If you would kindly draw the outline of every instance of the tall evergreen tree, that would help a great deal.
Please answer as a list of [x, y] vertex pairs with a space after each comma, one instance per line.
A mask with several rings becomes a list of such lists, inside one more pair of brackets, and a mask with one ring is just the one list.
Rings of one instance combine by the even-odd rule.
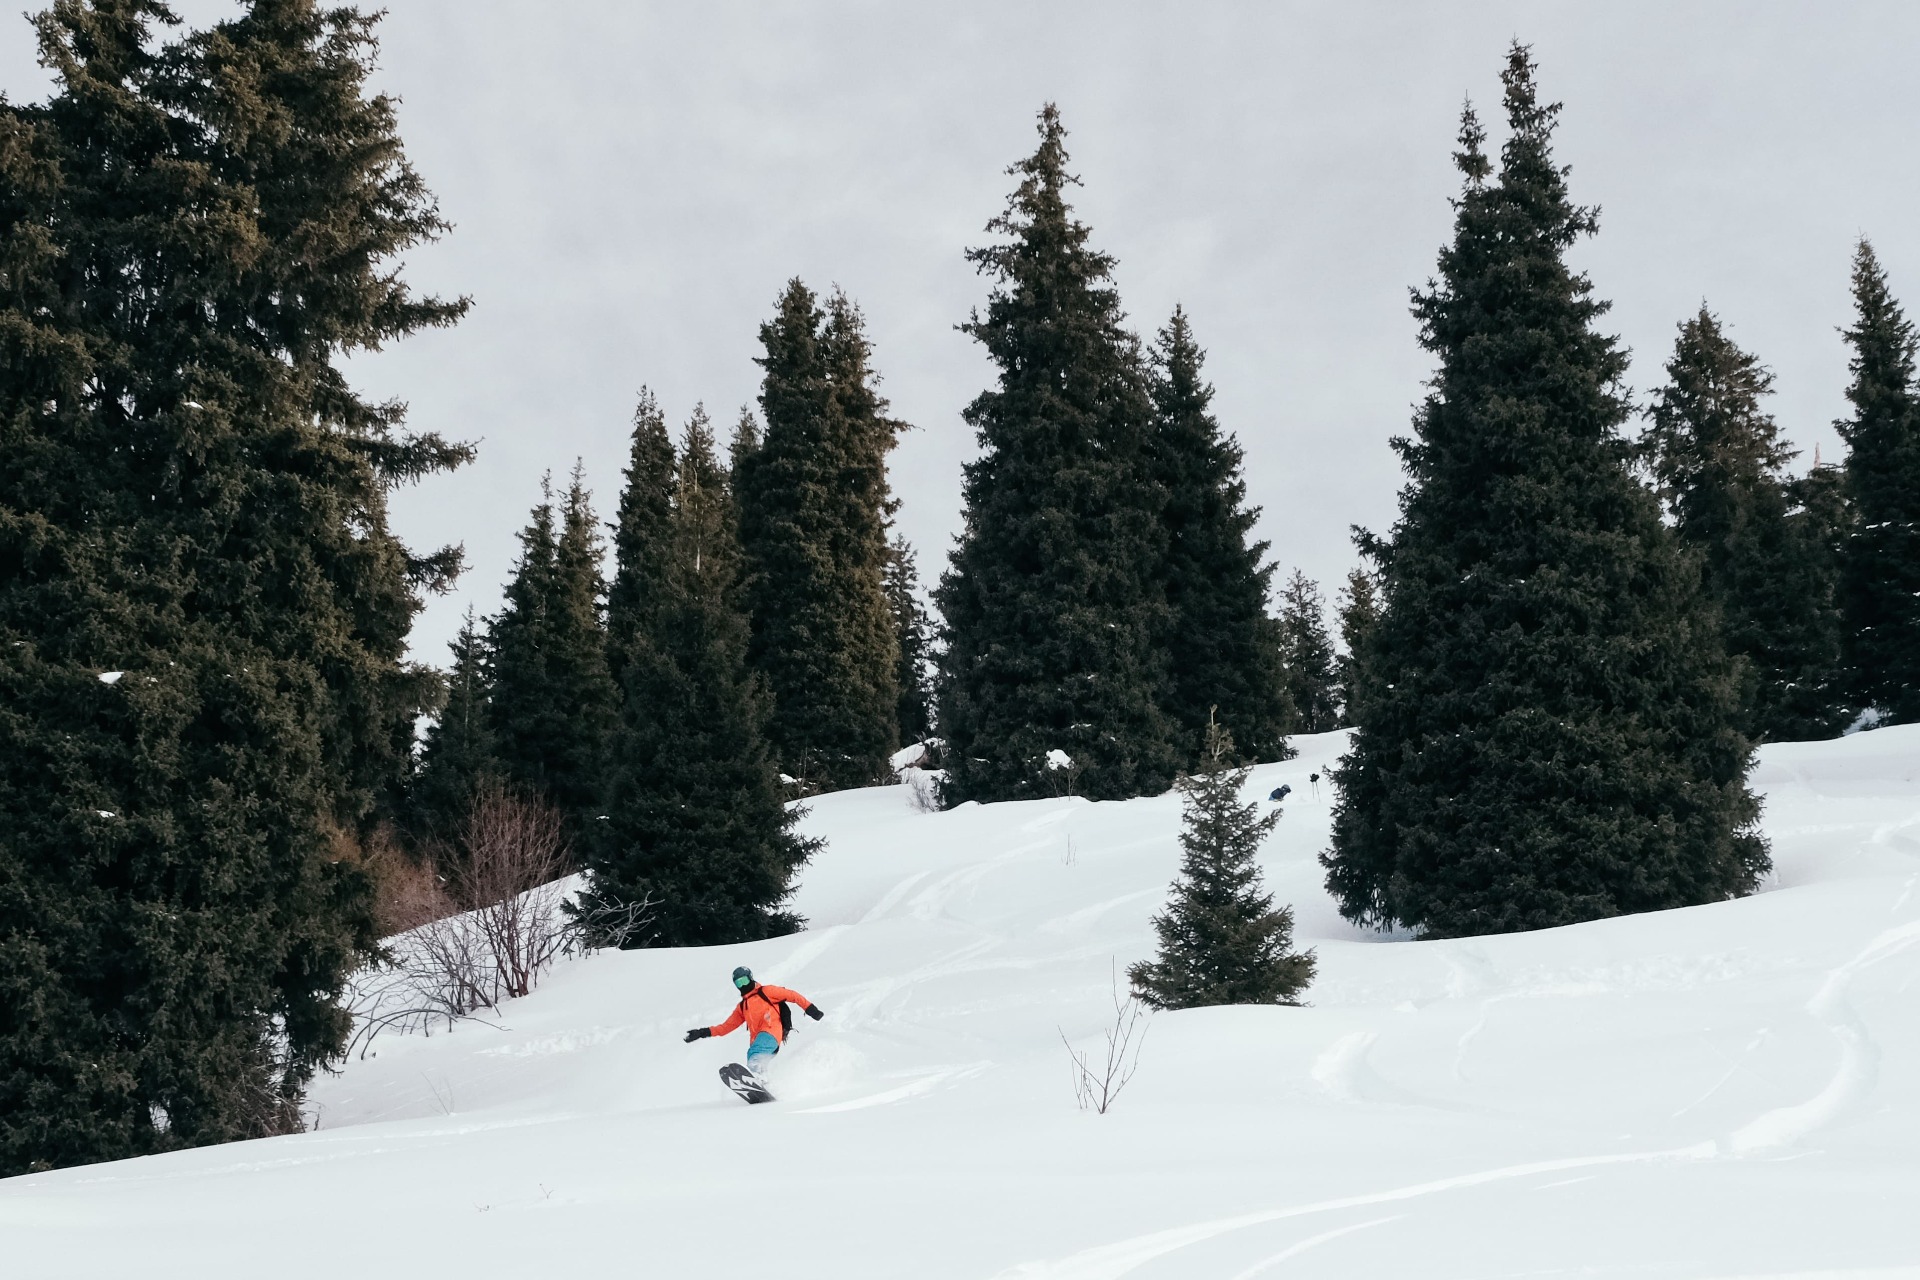
[[1380, 603], [1373, 575], [1362, 567], [1349, 572], [1346, 586], [1340, 592], [1338, 615], [1344, 649], [1336, 664], [1341, 715], [1340, 727], [1351, 727], [1360, 721], [1359, 709], [1367, 696], [1366, 656], [1380, 617]]
[[1839, 682], [1840, 632], [1831, 555], [1819, 528], [1796, 507], [1785, 465], [1793, 455], [1760, 405], [1772, 385], [1771, 373], [1729, 339], [1717, 319], [1703, 306], [1696, 316], [1682, 323], [1665, 385], [1654, 394], [1644, 448], [1680, 540], [1699, 554], [1709, 595], [1719, 608], [1728, 649], [1749, 663], [1747, 734], [1759, 741], [1832, 737], [1849, 717]]
[[775, 317], [761, 328], [765, 432], [747, 448], [748, 435], [736, 435], [736, 482], [753, 638], [752, 663], [765, 677], [775, 702], [769, 733], [781, 765], [811, 788], [835, 789], [868, 784], [881, 774], [896, 742], [898, 648], [886, 597], [888, 492], [884, 462], [898, 428], [875, 389], [868, 342], [858, 310], [838, 292], [822, 307], [812, 291], [795, 279], [782, 294]]
[[[361, 828], [396, 811], [411, 765], [417, 717], [435, 698], [434, 672], [406, 661], [407, 635], [425, 591], [444, 592], [462, 567], [457, 546], [416, 555], [388, 530], [386, 508], [390, 490], [469, 460], [471, 447], [403, 430], [405, 404], [366, 400], [349, 385], [338, 356], [459, 319], [468, 303], [414, 295], [385, 260], [447, 229], [430, 194], [404, 157], [392, 98], [365, 93], [377, 50], [377, 15], [300, 0], [252, 0], [239, 17], [191, 35], [163, 53], [149, 92], [177, 120], [197, 121], [205, 131], [203, 162], [243, 222], [229, 225], [228, 262], [244, 269], [210, 272], [223, 295], [195, 313], [183, 306], [176, 315], [201, 331], [190, 351], [158, 342], [145, 350], [166, 369], [194, 368], [275, 394], [249, 410], [259, 423], [283, 414], [279, 468], [300, 478], [299, 501], [275, 504], [301, 522], [286, 529], [306, 545], [331, 599], [283, 597], [285, 614], [255, 609], [261, 631], [320, 668], [328, 689], [326, 761], [339, 772], [340, 822]], [[67, 12], [145, 9], [144, 4], [74, 5]], [[205, 204], [190, 204], [197, 222], [213, 225]]]
[[607, 660], [610, 676], [616, 686], [615, 703], [619, 702], [618, 686], [624, 677], [622, 667], [634, 636], [643, 627], [665, 572], [665, 556], [670, 545], [676, 475], [674, 450], [664, 416], [651, 390], [643, 388], [634, 416], [629, 460], [614, 529], [615, 572], [607, 596]]
[[904, 536], [896, 535], [890, 546], [886, 580], [886, 592], [897, 641], [898, 661], [896, 671], [898, 735], [903, 744], [920, 742], [932, 734], [931, 651], [932, 624], [919, 598], [919, 583], [915, 552]]
[[1626, 358], [1594, 325], [1606, 308], [1564, 255], [1596, 226], [1593, 212], [1573, 205], [1549, 147], [1556, 107], [1538, 102], [1530, 53], [1516, 43], [1502, 78], [1510, 132], [1495, 175], [1471, 109], [1464, 116], [1457, 162], [1466, 179], [1437, 281], [1414, 300], [1423, 342], [1440, 365], [1414, 423], [1415, 439], [1397, 442], [1410, 476], [1391, 543], [1377, 545], [1385, 607], [1367, 656], [1373, 688], [1342, 764], [1327, 882], [1350, 920], [1399, 923], [1434, 937], [1527, 929], [1716, 900], [1749, 891], [1769, 864], [1745, 778], [1753, 750], [1738, 730], [1736, 665], [1725, 655], [1693, 561], [1662, 524], [1656, 498], [1634, 478], [1621, 426], [1629, 409], [1618, 387]]
[[515, 786], [547, 789], [547, 762], [554, 753], [555, 740], [568, 732], [565, 720], [546, 715], [553, 698], [544, 657], [551, 646], [549, 604], [555, 593], [556, 534], [550, 475], [543, 477], [540, 502], [531, 510], [528, 524], [517, 534], [521, 549], [504, 591], [504, 607], [488, 621], [487, 645], [491, 658], [490, 726], [503, 771]]
[[1296, 569], [1281, 592], [1278, 654], [1286, 691], [1294, 716], [1291, 727], [1297, 733], [1323, 733], [1339, 727], [1338, 663], [1335, 648], [1325, 618], [1325, 603], [1316, 583]]
[[[588, 910], [653, 901], [652, 925], [630, 945], [706, 945], [750, 940], [793, 931], [799, 920], [783, 907], [796, 872], [818, 846], [793, 832], [799, 813], [783, 803], [781, 784], [765, 738], [770, 699], [746, 660], [750, 633], [741, 596], [741, 563], [734, 506], [705, 415], [696, 409], [677, 457], [653, 434], [657, 416], [646, 412], [638, 419], [618, 528], [614, 640], [621, 679], [619, 715], [609, 740], [602, 811], [588, 844]], [[671, 506], [662, 521], [658, 497], [671, 491]]]
[[1246, 507], [1241, 448], [1219, 425], [1210, 410], [1213, 389], [1202, 377], [1204, 358], [1184, 311], [1177, 307], [1154, 347], [1152, 390], [1157, 419], [1152, 448], [1155, 473], [1165, 492], [1166, 559], [1162, 579], [1170, 621], [1164, 643], [1171, 657], [1167, 708], [1183, 740], [1201, 742], [1214, 714], [1249, 759], [1273, 761], [1292, 755], [1285, 739], [1292, 717], [1279, 658], [1279, 638], [1267, 607], [1272, 566], [1261, 563], [1269, 544], [1249, 539], [1260, 509]]
[[568, 816], [576, 839], [597, 819], [602, 753], [613, 713], [614, 691], [609, 674], [602, 612], [601, 545], [588, 494], [577, 466], [557, 521], [549, 487], [543, 481], [543, 498], [521, 536], [522, 553], [508, 588], [506, 606], [491, 626], [490, 643], [493, 652], [492, 729], [503, 770], [509, 782], [545, 795]]
[[574, 466], [555, 550], [554, 596], [551, 607], [553, 647], [548, 656], [548, 668], [560, 709], [571, 719], [572, 736], [555, 755], [550, 774], [552, 799], [580, 823], [592, 822], [597, 815], [602, 757], [614, 714], [615, 692], [609, 673], [606, 644], [605, 609], [607, 586], [602, 574], [604, 544], [579, 463]]
[[1841, 586], [1847, 660], [1857, 702], [1876, 708], [1888, 724], [1920, 720], [1920, 393], [1915, 384], [1915, 332], [1891, 292], [1886, 275], [1869, 243], [1861, 240], [1852, 266], [1856, 322], [1844, 335], [1853, 349], [1848, 397], [1854, 416], [1834, 424], [1850, 448], [1845, 465], [1846, 487], [1855, 518], [1845, 545]]
[[1147, 451], [1155, 414], [1139, 343], [1123, 329], [1112, 258], [1089, 247], [1089, 232], [1068, 207], [1065, 130], [1051, 103], [1040, 114], [1037, 152], [1008, 170], [1020, 180], [1005, 212], [987, 225], [1008, 241], [969, 252], [969, 259], [996, 281], [985, 310], [963, 326], [998, 366], [998, 383], [964, 410], [983, 452], [964, 469], [964, 527], [935, 597], [946, 622], [938, 685], [938, 717], [947, 746], [945, 795], [949, 801], [1011, 799], [1048, 795], [1047, 753], [1062, 750], [1076, 762], [1079, 792], [1093, 798], [1117, 798], [1163, 790], [1186, 753], [1166, 712], [1167, 660], [1161, 642], [1169, 625], [1160, 575], [1165, 562], [1164, 491], [1152, 477]]
[[499, 780], [501, 770], [491, 724], [491, 680], [486, 643], [471, 609], [451, 646], [453, 661], [447, 680], [447, 700], [425, 735], [419, 767], [411, 788], [406, 821], [407, 832], [416, 842], [450, 837], [470, 811], [474, 797], [483, 785]]
[[1788, 481], [1789, 523], [1796, 526], [1796, 535], [1813, 549], [1811, 563], [1824, 572], [1824, 578], [1815, 576], [1809, 588], [1811, 595], [1834, 602], [1839, 615], [1839, 670], [1834, 680], [1844, 695], [1853, 691], [1852, 676], [1847, 659], [1846, 619], [1842, 597], [1847, 549], [1856, 523], [1856, 514], [1849, 500], [1846, 476], [1843, 468], [1822, 463], [1816, 446], [1814, 464], [1806, 474]]
[[[730, 473], [736, 477], [760, 446], [762, 433], [750, 406], [743, 406], [736, 422], [729, 449]], [[736, 481], [730, 486], [735, 496], [736, 509], [741, 505]]]
[[389, 100], [364, 95], [374, 49], [373, 20], [352, 10], [260, 0], [235, 19], [161, 46], [151, 37], [161, 4], [68, 0], [37, 19], [43, 57], [59, 83], [45, 107], [0, 107], [0, 215], [7, 268], [0, 295], [0, 832], [0, 1174], [294, 1128], [305, 1080], [341, 1047], [349, 1022], [337, 999], [346, 973], [375, 945], [367, 882], [356, 866], [355, 836], [392, 806], [409, 764], [413, 715], [431, 702], [432, 676], [402, 661], [420, 590], [445, 584], [458, 553], [413, 556], [386, 527], [385, 496], [394, 485], [462, 460], [465, 449], [402, 432], [400, 408], [364, 402], [344, 380], [342, 356], [457, 318], [464, 304], [412, 296], [392, 259], [444, 228], [401, 149]]
[[1167, 908], [1152, 920], [1160, 943], [1157, 959], [1136, 963], [1127, 970], [1136, 994], [1152, 1008], [1164, 1010], [1228, 1004], [1293, 1004], [1312, 979], [1317, 964], [1312, 951], [1295, 952], [1292, 945], [1293, 915], [1290, 907], [1274, 907], [1272, 895], [1264, 889], [1257, 860], [1260, 846], [1282, 816], [1277, 807], [1262, 815], [1259, 804], [1241, 799], [1251, 769], [1232, 767], [1237, 753], [1229, 735], [1217, 723], [1207, 726], [1201, 771], [1176, 783], [1183, 796], [1182, 865]]

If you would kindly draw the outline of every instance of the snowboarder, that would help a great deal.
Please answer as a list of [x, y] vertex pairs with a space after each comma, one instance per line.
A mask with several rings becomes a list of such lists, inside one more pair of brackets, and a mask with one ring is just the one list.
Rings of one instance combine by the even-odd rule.
[[767, 1066], [779, 1051], [791, 1026], [791, 1017], [784, 1007], [787, 1002], [798, 1004], [809, 1018], [819, 1021], [823, 1016], [821, 1009], [798, 992], [782, 987], [756, 983], [749, 968], [741, 966], [733, 970], [733, 984], [740, 994], [739, 1004], [725, 1021], [714, 1026], [689, 1029], [684, 1037], [687, 1043], [712, 1036], [725, 1036], [744, 1024], [750, 1036], [745, 1065], [757, 1078], [764, 1080]]

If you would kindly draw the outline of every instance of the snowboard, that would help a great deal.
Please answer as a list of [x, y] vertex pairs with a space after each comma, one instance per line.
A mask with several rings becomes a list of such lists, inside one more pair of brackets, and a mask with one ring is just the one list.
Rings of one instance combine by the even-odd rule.
[[720, 1078], [724, 1085], [747, 1103], [754, 1104], [774, 1101], [774, 1097], [761, 1080], [743, 1065], [735, 1063], [722, 1067], [719, 1071]]

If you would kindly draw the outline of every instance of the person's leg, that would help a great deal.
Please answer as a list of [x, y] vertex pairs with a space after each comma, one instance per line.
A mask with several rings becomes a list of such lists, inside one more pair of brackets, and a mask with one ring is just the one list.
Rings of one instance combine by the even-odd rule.
[[745, 1066], [757, 1076], [765, 1078], [767, 1070], [779, 1049], [779, 1042], [771, 1033], [763, 1031], [757, 1034], [751, 1043], [747, 1052]]

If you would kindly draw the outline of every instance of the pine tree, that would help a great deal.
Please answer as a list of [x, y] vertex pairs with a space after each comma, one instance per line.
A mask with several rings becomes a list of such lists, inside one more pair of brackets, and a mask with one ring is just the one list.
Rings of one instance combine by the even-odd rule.
[[450, 836], [469, 813], [474, 797], [485, 783], [499, 781], [501, 771], [490, 721], [491, 680], [486, 645], [471, 608], [451, 647], [454, 662], [447, 677], [447, 699], [424, 738], [419, 767], [411, 788], [407, 813], [407, 832], [416, 843]]
[[1624, 438], [1623, 352], [1593, 327], [1606, 308], [1564, 256], [1595, 225], [1593, 212], [1573, 205], [1549, 147], [1556, 108], [1537, 101], [1531, 55], [1516, 43], [1503, 76], [1510, 133], [1494, 175], [1477, 119], [1466, 112], [1456, 161], [1467, 179], [1436, 283], [1416, 296], [1415, 311], [1439, 368], [1401, 453], [1410, 475], [1391, 542], [1377, 545], [1384, 609], [1366, 657], [1372, 689], [1342, 764], [1327, 882], [1350, 920], [1407, 925], [1430, 938], [1526, 929], [1718, 900], [1749, 891], [1769, 863], [1745, 780], [1753, 749], [1737, 729], [1737, 667], [1725, 654], [1693, 560], [1662, 525], [1656, 498], [1634, 479]]
[[[603, 752], [614, 714], [615, 694], [608, 667], [604, 612], [607, 587], [602, 575], [604, 546], [579, 463], [575, 465], [555, 549], [553, 597], [550, 608], [552, 646], [547, 665], [558, 712], [567, 718], [571, 735], [557, 744], [547, 771], [551, 798], [580, 825], [597, 818]], [[584, 827], [576, 824], [576, 837]]]
[[1293, 719], [1279, 659], [1279, 637], [1266, 609], [1273, 566], [1261, 563], [1269, 544], [1249, 539], [1260, 510], [1246, 506], [1238, 440], [1223, 432], [1209, 409], [1214, 389], [1201, 377], [1204, 359], [1183, 309], [1177, 308], [1155, 344], [1152, 389], [1157, 418], [1152, 447], [1155, 470], [1166, 495], [1163, 519], [1168, 543], [1162, 582], [1170, 618], [1165, 645], [1171, 657], [1167, 708], [1183, 740], [1200, 742], [1215, 712], [1250, 760], [1283, 760], [1294, 754], [1284, 738]]
[[1833, 602], [1838, 617], [1835, 624], [1839, 633], [1838, 669], [1831, 683], [1843, 697], [1850, 692], [1852, 676], [1847, 663], [1846, 623], [1842, 599], [1846, 553], [1857, 518], [1849, 500], [1845, 470], [1821, 463], [1816, 445], [1814, 464], [1805, 475], [1788, 480], [1788, 522], [1799, 545], [1809, 548], [1808, 593], [1815, 598]]
[[1152, 1008], [1164, 1010], [1228, 1004], [1293, 1004], [1311, 981], [1317, 964], [1312, 951], [1295, 952], [1292, 945], [1293, 915], [1290, 907], [1274, 908], [1272, 895], [1264, 890], [1257, 861], [1260, 845], [1282, 817], [1278, 807], [1262, 815], [1259, 804], [1240, 799], [1251, 769], [1232, 767], [1236, 754], [1230, 735], [1218, 724], [1208, 724], [1200, 772], [1176, 783], [1183, 796], [1182, 865], [1167, 908], [1152, 920], [1160, 943], [1157, 959], [1132, 964], [1127, 972], [1137, 995]]
[[615, 572], [607, 596], [607, 665], [616, 690], [624, 678], [622, 666], [634, 636], [645, 624], [666, 571], [664, 558], [671, 541], [675, 484], [675, 454], [664, 416], [651, 390], [642, 388], [634, 416], [630, 455], [614, 529]]
[[898, 736], [902, 744], [919, 743], [933, 732], [930, 675], [932, 656], [930, 651], [932, 624], [919, 597], [919, 582], [914, 550], [903, 536], [896, 535], [890, 546], [886, 580], [886, 592], [897, 641], [898, 663], [896, 670]]
[[[252, 0], [241, 16], [188, 37], [164, 53], [149, 91], [177, 120], [198, 120], [206, 131], [205, 163], [239, 222], [228, 223], [227, 262], [245, 267], [208, 273], [222, 296], [197, 312], [183, 305], [178, 316], [193, 328], [211, 323], [188, 350], [157, 342], [146, 349], [163, 369], [196, 368], [256, 390], [245, 412], [258, 424], [276, 420], [276, 438], [261, 447], [297, 498], [278, 502], [283, 532], [305, 547], [321, 589], [279, 596], [285, 611], [259, 608], [276, 593], [243, 593], [234, 608], [249, 613], [270, 645], [296, 650], [322, 672], [329, 705], [322, 724], [338, 823], [360, 832], [398, 811], [412, 763], [416, 721], [437, 695], [436, 673], [407, 659], [407, 634], [427, 592], [445, 593], [463, 565], [460, 547], [415, 554], [387, 528], [387, 496], [393, 489], [469, 461], [472, 447], [404, 429], [404, 402], [367, 400], [350, 386], [337, 357], [352, 350], [380, 348], [401, 335], [457, 322], [468, 302], [414, 295], [386, 260], [448, 229], [427, 189], [404, 158], [393, 99], [364, 92], [376, 58], [378, 14], [300, 0]], [[193, 214], [184, 225], [222, 225], [203, 195], [181, 202]]]
[[1325, 620], [1325, 605], [1317, 584], [1296, 569], [1281, 592], [1278, 652], [1286, 693], [1295, 715], [1290, 728], [1299, 733], [1324, 733], [1339, 727], [1338, 665], [1334, 645]]
[[1080, 792], [1096, 800], [1158, 792], [1169, 784], [1184, 752], [1165, 709], [1167, 612], [1160, 577], [1165, 562], [1164, 493], [1152, 477], [1146, 453], [1155, 413], [1137, 340], [1123, 330], [1110, 257], [1094, 250], [1063, 196], [1070, 182], [1060, 114], [1050, 103], [1039, 116], [1039, 150], [1008, 170], [1020, 180], [1006, 211], [987, 226], [1009, 241], [970, 251], [969, 259], [996, 281], [984, 315], [977, 313], [962, 329], [982, 343], [999, 370], [997, 386], [976, 398], [963, 415], [976, 432], [982, 455], [964, 468], [964, 527], [935, 597], [946, 623], [937, 692], [949, 801], [1016, 799], [1050, 794], [1047, 753], [1062, 750], [1075, 762]]
[[505, 589], [503, 608], [488, 621], [487, 648], [491, 656], [490, 729], [503, 771], [512, 784], [545, 793], [548, 784], [547, 763], [556, 753], [556, 740], [565, 736], [569, 728], [563, 719], [548, 714], [554, 698], [545, 657], [552, 644], [549, 605], [555, 594], [557, 542], [550, 474], [542, 479], [541, 500], [531, 511], [528, 524], [517, 534], [521, 549]]
[[1838, 683], [1840, 633], [1830, 553], [1817, 528], [1793, 514], [1792, 484], [1783, 469], [1792, 456], [1760, 402], [1771, 390], [1771, 373], [1731, 341], [1704, 305], [1698, 315], [1683, 323], [1668, 370], [1669, 382], [1654, 394], [1644, 449], [1679, 538], [1701, 557], [1708, 595], [1718, 606], [1728, 649], [1749, 663], [1748, 711], [1742, 727], [1755, 740], [1807, 739], [1834, 736], [1849, 718]]
[[1855, 518], [1844, 548], [1842, 594], [1847, 663], [1858, 703], [1878, 709], [1885, 724], [1920, 720], [1920, 391], [1915, 384], [1915, 332], [1891, 292], [1886, 275], [1869, 243], [1862, 239], [1855, 254], [1852, 285], [1857, 311], [1855, 325], [1844, 333], [1853, 350], [1848, 398], [1855, 410], [1851, 418], [1834, 424], [1849, 447], [1844, 473]]
[[736, 509], [740, 506], [737, 476], [760, 447], [761, 435], [759, 425], [750, 407], [744, 405], [735, 426], [729, 449], [730, 473], [736, 478], [731, 487], [735, 494]]
[[557, 521], [549, 483], [543, 480], [543, 497], [521, 535], [522, 553], [508, 588], [506, 605], [490, 626], [489, 642], [493, 654], [492, 731], [507, 782], [549, 798], [568, 818], [576, 840], [597, 819], [602, 755], [613, 713], [614, 691], [609, 673], [602, 610], [601, 545], [589, 498], [577, 467]]
[[776, 317], [761, 327], [765, 432], [748, 447], [751, 434], [736, 435], [736, 483], [753, 631], [752, 664], [764, 676], [775, 700], [769, 732], [781, 765], [813, 790], [867, 785], [880, 775], [897, 744], [897, 647], [886, 596], [888, 494], [884, 461], [900, 425], [886, 416], [886, 402], [877, 395], [863, 323], [854, 304], [836, 292], [823, 309], [812, 292], [795, 279], [780, 297]]
[[[747, 662], [749, 628], [740, 593], [741, 562], [734, 506], [704, 412], [695, 410], [678, 457], [653, 436], [654, 416], [639, 419], [620, 512], [641, 522], [616, 532], [616, 665], [622, 676], [619, 715], [609, 740], [602, 812], [589, 841], [587, 910], [653, 901], [652, 925], [629, 945], [710, 945], [763, 938], [797, 929], [799, 919], [783, 907], [795, 874], [818, 846], [793, 832], [800, 811], [788, 807], [764, 736], [770, 700]], [[658, 496], [671, 489], [671, 508], [660, 521]]]
[[1380, 603], [1374, 577], [1362, 567], [1350, 571], [1338, 603], [1338, 615], [1345, 652], [1337, 659], [1338, 695], [1341, 708], [1340, 728], [1349, 728], [1360, 722], [1362, 707], [1368, 695], [1367, 652], [1379, 621]]
[[346, 974], [375, 947], [367, 880], [357, 867], [357, 837], [393, 807], [409, 764], [413, 715], [431, 703], [432, 675], [403, 661], [407, 630], [423, 590], [445, 585], [458, 553], [413, 556], [388, 529], [384, 505], [391, 486], [462, 460], [465, 449], [403, 432], [399, 407], [365, 403], [344, 380], [341, 357], [458, 318], [464, 304], [412, 296], [392, 259], [445, 228], [400, 148], [390, 101], [363, 95], [375, 45], [370, 17], [286, 0], [161, 46], [150, 35], [163, 6], [61, 3], [37, 20], [43, 56], [59, 83], [44, 107], [0, 106], [0, 347], [0, 884], [0, 1174], [290, 1130], [310, 1074], [340, 1051], [350, 1024], [337, 999]]

